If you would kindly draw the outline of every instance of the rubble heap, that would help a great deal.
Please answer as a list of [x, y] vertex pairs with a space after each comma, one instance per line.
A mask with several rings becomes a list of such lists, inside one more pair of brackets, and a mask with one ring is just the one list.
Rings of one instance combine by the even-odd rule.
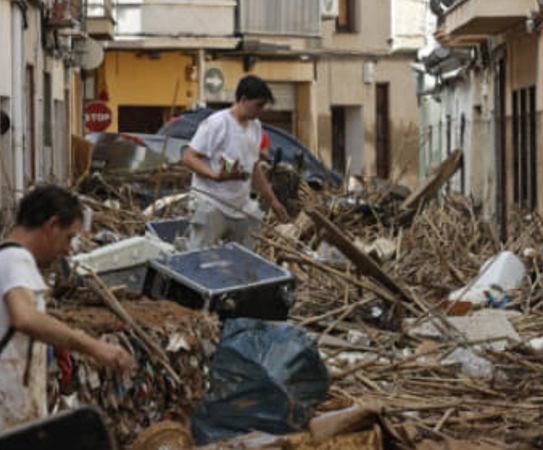
[[143, 298], [131, 299], [126, 298], [119, 303], [157, 345], [166, 352], [171, 367], [181, 381], [177, 381], [158, 359], [153, 350], [133, 332], [91, 292], [80, 289], [68, 298], [56, 302], [50, 311], [72, 326], [102, 339], [122, 345], [136, 358], [138, 368], [135, 374], [121, 376], [113, 375], [106, 369], [98, 369], [90, 358], [57, 348], [51, 353], [48, 373], [49, 408], [53, 412], [83, 404], [97, 405], [105, 411], [107, 419], [121, 446], [127, 447], [144, 428], [164, 420], [174, 420], [186, 423], [192, 409], [205, 392], [210, 361], [219, 337], [219, 324], [215, 317], [207, 313], [188, 310], [170, 301], [151, 301]]
[[[392, 440], [405, 448], [426, 448], [428, 437], [437, 442], [433, 448], [443, 448], [444, 442], [459, 439], [483, 442], [497, 448], [543, 448], [543, 433], [537, 423], [541, 423], [543, 355], [527, 344], [542, 335], [543, 286], [541, 276], [543, 258], [538, 250], [543, 247], [543, 229], [540, 217], [515, 215], [509, 224], [510, 240], [501, 245], [493, 226], [484, 220], [471, 202], [461, 196], [447, 196], [442, 203], [421, 210], [408, 221], [394, 221], [399, 215], [392, 205], [345, 201], [339, 209], [329, 198], [312, 195], [308, 202], [310, 219], [299, 217], [294, 228], [269, 229], [261, 238], [260, 252], [280, 263], [287, 264], [298, 280], [298, 303], [291, 312], [292, 320], [314, 333], [334, 378], [329, 401], [320, 407], [322, 411], [337, 409], [359, 403], [361, 397], [370, 395], [384, 403], [382, 419]], [[510, 303], [498, 310], [489, 302], [479, 305], [464, 301], [448, 301], [449, 292], [470, 284], [487, 259], [504, 248], [522, 256], [528, 274], [519, 288], [506, 291]], [[350, 258], [331, 250], [330, 241], [349, 250]], [[372, 244], [385, 238], [389, 251], [376, 251]], [[335, 227], [335, 231], [321, 226], [319, 217], [326, 217]], [[365, 255], [373, 255], [372, 262], [357, 258], [356, 248]]]
[[[491, 221], [484, 220], [478, 207], [462, 196], [446, 195], [438, 205], [412, 202], [416, 208], [405, 209], [389, 187], [374, 189], [368, 186], [359, 195], [314, 191], [302, 182], [299, 195], [304, 210], [291, 225], [276, 227], [271, 214], [259, 238], [259, 254], [288, 268], [297, 278], [297, 299], [289, 320], [313, 333], [334, 380], [328, 399], [319, 409], [318, 415], [363, 403], [368, 396], [383, 404], [378, 423], [389, 448], [515, 448], [543, 448], [543, 433], [537, 424], [541, 423], [543, 357], [534, 344], [543, 334], [543, 291], [542, 224], [539, 216], [515, 214], [509, 219], [509, 241], [501, 243]], [[161, 419], [185, 419], [205, 388], [205, 368], [212, 351], [197, 343], [168, 353], [175, 370], [190, 385], [178, 387], [174, 403], [163, 367], [158, 363], [149, 370], [149, 353], [133, 342], [134, 338], [110, 312], [111, 326], [103, 328], [104, 320], [92, 320], [95, 309], [63, 302], [59, 312], [69, 323], [97, 335], [106, 335], [135, 350], [142, 367], [137, 379], [148, 379], [151, 372], [163, 381], [145, 382], [159, 391], [159, 401], [147, 396], [149, 409], [136, 418], [136, 390], [121, 381], [109, 388], [89, 388], [92, 369], [81, 370], [83, 383], [69, 391], [58, 362], [51, 391], [55, 408], [76, 391], [83, 401], [90, 389], [96, 402], [106, 409], [123, 443], [129, 443], [142, 428]], [[463, 300], [448, 300], [451, 292], [472, 285], [487, 260], [505, 249], [521, 258], [527, 273], [519, 286], [503, 291], [508, 300], [500, 308], [490, 302], [476, 304]], [[119, 195], [117, 206], [90, 199], [86, 202], [95, 212], [94, 231], [83, 239], [84, 249], [97, 247], [92, 234], [106, 228], [122, 238], [143, 232], [147, 220], [181, 214], [185, 205], [173, 203], [143, 213], [128, 195]], [[166, 350], [183, 321], [167, 322], [168, 312], [147, 306], [141, 318], [129, 302], [122, 303], [161, 347]], [[202, 319], [202, 333], [189, 342], [217, 342], [218, 326], [206, 313], [190, 313]], [[112, 401], [121, 386], [130, 391], [130, 401]], [[148, 312], [156, 311], [154, 323], [149, 324]], [[109, 374], [99, 373], [103, 381]]]

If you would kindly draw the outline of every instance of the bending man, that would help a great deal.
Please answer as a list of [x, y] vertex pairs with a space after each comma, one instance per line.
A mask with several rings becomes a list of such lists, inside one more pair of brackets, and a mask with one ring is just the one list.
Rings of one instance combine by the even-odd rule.
[[47, 288], [38, 267], [44, 267], [70, 252], [72, 239], [80, 232], [82, 218], [82, 209], [78, 199], [64, 189], [50, 185], [36, 188], [21, 200], [15, 226], [0, 250], [0, 338], [3, 342], [0, 357], [0, 431], [44, 416], [47, 410], [46, 395], [46, 347], [43, 343], [61, 347], [90, 355], [100, 364], [117, 371], [129, 370], [134, 367], [134, 360], [123, 348], [95, 339], [85, 333], [74, 330], [45, 312], [45, 295]]

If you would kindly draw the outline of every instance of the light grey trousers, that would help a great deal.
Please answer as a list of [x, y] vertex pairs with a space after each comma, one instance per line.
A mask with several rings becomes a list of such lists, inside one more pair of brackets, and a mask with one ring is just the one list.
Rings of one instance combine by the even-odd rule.
[[222, 242], [236, 242], [252, 250], [255, 243], [251, 232], [257, 232], [260, 228], [260, 223], [252, 218], [232, 218], [226, 215], [222, 212], [213, 204], [199, 197], [196, 202], [196, 207], [190, 221], [190, 235], [188, 245], [188, 250], [199, 250], [218, 245]]

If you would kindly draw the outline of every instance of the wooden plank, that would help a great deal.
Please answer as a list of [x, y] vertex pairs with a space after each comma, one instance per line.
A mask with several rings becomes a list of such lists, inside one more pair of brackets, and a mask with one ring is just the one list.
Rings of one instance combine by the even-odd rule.
[[333, 437], [343, 433], [361, 430], [370, 427], [376, 420], [378, 415], [382, 409], [382, 405], [374, 400], [362, 406], [354, 406], [350, 408], [342, 410], [329, 412], [311, 420], [309, 428], [315, 442], [317, 443], [325, 441]]
[[457, 149], [426, 179], [424, 183], [417, 188], [401, 205], [401, 210], [416, 209], [436, 195], [441, 188], [454, 174], [461, 167], [462, 153], [461, 149]]
[[357, 247], [346, 237], [343, 232], [319, 212], [315, 210], [311, 210], [306, 212], [320, 229], [324, 229], [326, 233], [325, 239], [338, 248], [348, 259], [352, 261], [361, 272], [377, 281], [402, 299], [411, 303], [415, 303], [407, 291], [386, 274], [374, 260]]

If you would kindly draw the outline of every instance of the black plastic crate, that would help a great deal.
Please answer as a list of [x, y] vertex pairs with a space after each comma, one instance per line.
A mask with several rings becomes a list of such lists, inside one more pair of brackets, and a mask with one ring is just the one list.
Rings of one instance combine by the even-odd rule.
[[164, 241], [173, 244], [177, 238], [186, 236], [189, 224], [189, 220], [185, 218], [179, 219], [169, 219], [147, 222], [146, 227], [147, 231]]
[[99, 275], [106, 285], [111, 287], [115, 286], [124, 285], [130, 291], [134, 293], [142, 293], [144, 281], [147, 270], [147, 264], [139, 264], [139, 265], [117, 270], [99, 273]]
[[0, 434], [0, 449], [5, 450], [118, 450], [112, 431], [107, 427], [102, 413], [95, 407], [85, 406], [74, 410], [66, 411], [42, 419], [36, 420]]
[[248, 317], [272, 320], [283, 320], [287, 318], [289, 309], [294, 302], [295, 281], [291, 273], [236, 243], [230, 243], [225, 246], [177, 254], [163, 258], [155, 259], [149, 262], [143, 290], [144, 294], [153, 299], [169, 299], [189, 308], [207, 310], [217, 312], [221, 318], [240, 317]]

